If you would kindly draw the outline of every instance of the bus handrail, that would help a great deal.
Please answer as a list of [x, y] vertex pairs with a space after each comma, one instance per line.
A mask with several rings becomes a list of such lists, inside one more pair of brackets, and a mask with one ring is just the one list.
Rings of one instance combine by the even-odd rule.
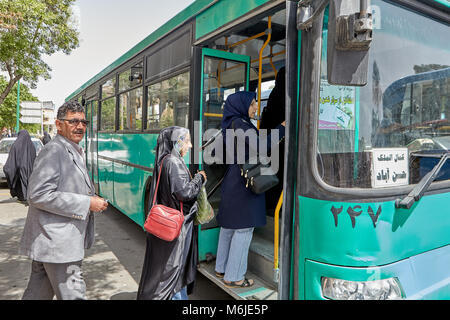
[[[268, 19], [267, 39], [260, 50], [259, 55], [259, 60], [258, 81], [258, 113], [257, 111], [258, 118], [260, 117], [261, 107], [261, 92], [262, 72], [262, 61], [263, 51], [265, 48], [269, 43], [271, 39], [272, 32], [271, 27], [271, 16], [269, 16]], [[258, 120], [257, 123], [257, 128], [259, 131], [260, 125], [260, 120]]]
[[274, 281], [278, 283], [279, 273], [279, 221], [279, 215], [283, 202], [283, 189], [282, 191], [275, 210], [274, 221]]

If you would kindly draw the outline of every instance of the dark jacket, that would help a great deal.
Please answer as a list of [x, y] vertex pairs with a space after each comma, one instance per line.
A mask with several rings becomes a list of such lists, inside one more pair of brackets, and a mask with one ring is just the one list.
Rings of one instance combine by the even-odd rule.
[[[255, 194], [245, 186], [245, 179], [241, 176], [236, 151], [233, 164], [229, 164], [222, 184], [221, 195], [221, 200], [217, 217], [217, 221], [220, 226], [229, 229], [241, 229], [253, 227], [260, 227], [266, 224], [265, 194]], [[248, 114], [248, 110], [251, 102], [254, 98], [256, 94], [249, 92], [238, 92], [228, 97], [224, 108], [224, 116], [222, 122], [223, 129], [241, 129], [245, 132], [248, 130], [253, 130], [258, 133], [257, 129], [250, 121]], [[249, 160], [250, 150], [249, 141], [246, 139], [245, 161]], [[227, 141], [226, 134], [224, 132], [225, 138], [226, 152], [231, 152], [232, 145]], [[272, 137], [268, 134], [267, 139], [267, 150], [270, 151]], [[280, 140], [284, 135], [284, 126], [278, 126]]]
[[[162, 170], [159, 186], [157, 192], [156, 203], [180, 210], [180, 200], [183, 204], [183, 212], [185, 219], [181, 232], [178, 238], [170, 242], [162, 240], [150, 234], [147, 234], [147, 243], [143, 269], [139, 286], [137, 298], [141, 300], [156, 300], [171, 299], [173, 295], [186, 286], [192, 287], [195, 279], [197, 260], [197, 234], [193, 221], [197, 208], [196, 200], [203, 183], [201, 174], [197, 174], [192, 178], [182, 158], [177, 152], [173, 152], [173, 135], [178, 129], [187, 130], [177, 127], [170, 127], [162, 130], [158, 138], [155, 165], [149, 196], [150, 208], [153, 198], [159, 171]], [[162, 159], [164, 162], [161, 169]]]
[[271, 129], [275, 128], [285, 120], [285, 67], [282, 67], [278, 72], [276, 78], [274, 87], [269, 96], [266, 107], [263, 110], [261, 116], [260, 129]]
[[51, 138], [48, 132], [44, 131], [44, 136], [42, 138], [43, 145], [45, 145], [52, 140], [51, 139]]
[[36, 157], [36, 149], [27, 130], [20, 130], [16, 140], [11, 147], [7, 160], [3, 168], [11, 195], [13, 197], [17, 196], [20, 201], [25, 201], [27, 197], [28, 180], [31, 175], [33, 169], [33, 165]]
[[[285, 120], [285, 67], [281, 67], [277, 74], [274, 87], [269, 96], [266, 107], [262, 111], [260, 126], [260, 129], [267, 129], [270, 135], [270, 130], [275, 128]], [[278, 185], [270, 189], [266, 193], [266, 207], [268, 210], [268, 215], [272, 216], [280, 197], [284, 185], [280, 182]], [[279, 152], [280, 156], [279, 167], [277, 174], [279, 181], [283, 181], [284, 175], [284, 140], [279, 143]]]

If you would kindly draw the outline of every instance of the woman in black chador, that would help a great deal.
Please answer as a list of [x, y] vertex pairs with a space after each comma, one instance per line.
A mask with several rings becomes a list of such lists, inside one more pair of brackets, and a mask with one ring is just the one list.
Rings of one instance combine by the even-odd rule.
[[26, 201], [27, 193], [28, 180], [32, 172], [34, 161], [36, 157], [36, 150], [29, 134], [26, 130], [20, 130], [16, 140], [11, 147], [7, 160], [3, 168], [11, 195], [13, 197], [17, 196], [20, 201]]
[[183, 157], [192, 146], [189, 131], [180, 127], [168, 127], [161, 131], [157, 141], [154, 169], [149, 195], [150, 209], [159, 173], [162, 169], [156, 200], [156, 203], [180, 210], [180, 200], [183, 204], [184, 222], [179, 237], [172, 241], [162, 240], [148, 233], [147, 240], [145, 259], [137, 296], [137, 300], [187, 299], [187, 294], [191, 293], [195, 278], [198, 258], [197, 253], [197, 228], [194, 228], [194, 217], [197, 210], [196, 200], [206, 176], [203, 171], [199, 172], [192, 179]]

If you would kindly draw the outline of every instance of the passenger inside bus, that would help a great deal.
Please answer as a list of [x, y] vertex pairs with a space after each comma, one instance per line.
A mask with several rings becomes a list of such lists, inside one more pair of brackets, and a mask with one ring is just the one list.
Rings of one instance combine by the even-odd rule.
[[[285, 119], [285, 67], [283, 66], [278, 71], [276, 76], [275, 85], [269, 96], [266, 107], [262, 110], [260, 125], [260, 129], [267, 129], [269, 135], [271, 130], [281, 124]], [[279, 168], [277, 174], [280, 183], [276, 186], [266, 192], [266, 202], [267, 214], [273, 217], [275, 209], [283, 189], [284, 161], [284, 138], [279, 144]]]

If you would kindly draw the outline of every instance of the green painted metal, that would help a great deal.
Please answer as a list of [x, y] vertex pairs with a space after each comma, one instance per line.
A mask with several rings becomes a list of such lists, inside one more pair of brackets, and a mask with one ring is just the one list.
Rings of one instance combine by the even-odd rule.
[[[425, 196], [409, 210], [403, 209], [396, 209], [393, 201], [369, 203], [332, 202], [303, 197], [299, 197], [299, 201], [303, 242], [302, 247], [305, 258], [320, 262], [344, 266], [361, 267], [383, 265], [425, 252], [450, 243], [448, 212], [442, 209], [447, 207], [450, 200], [450, 193]], [[333, 206], [336, 210], [342, 208], [342, 212], [337, 215], [337, 226], [332, 213]], [[352, 220], [349, 213], [353, 209], [358, 215]], [[379, 211], [379, 217], [375, 223], [370, 214], [376, 215]]]
[[[319, 264], [329, 272], [321, 275], [356, 281], [367, 280], [373, 270], [377, 267], [393, 264], [411, 257], [448, 245], [450, 241], [448, 213], [446, 209], [450, 200], [450, 193], [425, 196], [409, 210], [395, 208], [394, 201], [368, 203], [332, 202], [298, 196], [300, 215], [300, 242], [299, 273], [304, 282], [300, 286], [304, 291], [299, 293], [300, 298], [317, 298], [320, 284], [318, 275], [309, 270], [307, 261], [313, 261]], [[329, 274], [332, 266], [342, 266], [338, 274]], [[342, 210], [337, 216], [337, 226], [331, 208]], [[350, 215], [351, 209], [358, 214], [353, 223]], [[381, 278], [396, 275], [395, 270], [388, 274], [381, 274]], [[375, 215], [379, 212], [378, 220], [369, 214]], [[374, 269], [366, 269], [368, 266]]]
[[[247, 63], [247, 73], [249, 74], [250, 61], [251, 57], [249, 56], [241, 55], [228, 52], [224, 51], [207, 48], [203, 48], [202, 51], [202, 56], [209, 56], [218, 58], [223, 59], [241, 62]], [[202, 79], [203, 81], [203, 76]]]
[[[395, 209], [392, 202], [370, 203], [339, 203], [299, 197], [300, 209], [300, 236], [301, 248], [299, 260], [300, 283], [299, 290], [299, 299], [321, 299], [320, 284], [320, 278], [324, 276], [355, 281], [361, 281], [403, 276], [403, 285], [413, 286], [416, 280], [411, 277], [423, 277], [423, 274], [417, 275], [411, 275], [412, 266], [407, 258], [448, 245], [450, 241], [450, 236], [447, 231], [450, 225], [444, 222], [448, 213], [442, 210], [450, 197], [447, 193], [425, 197], [409, 211], [402, 209]], [[443, 287], [441, 291], [431, 292], [429, 298], [435, 298], [439, 297], [448, 299], [449, 294], [448, 287]], [[373, 208], [375, 214], [380, 206], [382, 209], [375, 228], [368, 212], [369, 207]], [[351, 220], [346, 210], [350, 207], [361, 213], [355, 220], [355, 226], [353, 229]], [[343, 211], [338, 216], [338, 223], [337, 228], [330, 208], [333, 206], [337, 208], [343, 207]], [[355, 208], [358, 204], [362, 209]]]
[[[143, 226], [145, 215], [144, 211], [145, 205], [145, 188], [147, 180], [151, 175], [151, 173], [135, 167], [114, 162], [113, 168], [114, 174], [114, 205], [128, 216], [139, 225]], [[155, 147], [158, 134], [114, 134], [112, 146], [113, 158], [130, 163], [147, 167], [153, 167], [155, 156]], [[133, 153], [128, 151], [133, 149]]]
[[142, 169], [109, 160], [103, 159], [102, 156], [144, 167], [152, 168], [155, 160], [155, 148], [158, 134], [129, 134], [99, 133], [98, 144], [98, 177], [99, 181], [100, 195], [109, 200], [117, 208], [138, 224], [143, 226], [145, 217], [145, 189], [147, 181], [151, 173]]
[[236, 19], [250, 11], [270, 1], [271, 0], [247, 0], [243, 1], [229, 0], [222, 0], [217, 3], [198, 15], [196, 18], [196, 39], [197, 39], [211, 32]]
[[450, 8], [450, 1], [448, 0], [433, 0], [436, 2]]
[[305, 285], [306, 289], [305, 296], [306, 299], [326, 299], [322, 296], [321, 287], [321, 281], [322, 277], [326, 277], [338, 279], [343, 279], [351, 281], [371, 281], [391, 278], [395, 278], [399, 284], [402, 292], [402, 298], [415, 300], [419, 299], [430, 300], [447, 300], [450, 296], [450, 285], [448, 279], [448, 263], [450, 259], [450, 245], [414, 256], [408, 259], [404, 259], [390, 264], [364, 268], [339, 266], [328, 264], [324, 264], [309, 260], [305, 260]]
[[218, 241], [219, 237], [220, 228], [215, 228], [202, 231], [199, 225], [198, 240], [198, 252], [199, 260], [202, 261], [206, 260], [207, 255], [211, 254], [215, 256], [217, 252]]
[[112, 203], [114, 203], [114, 197], [113, 188], [114, 180], [113, 164], [111, 161], [101, 158], [102, 156], [109, 157], [111, 156], [109, 150], [111, 150], [111, 145], [112, 135], [108, 133], [98, 133], [98, 156], [99, 154], [98, 163], [99, 191], [99, 195], [107, 199]]
[[[298, 34], [298, 59], [297, 63], [298, 68], [297, 73], [297, 115], [299, 115], [300, 109], [300, 92], [301, 70], [301, 41], [302, 33], [299, 29]], [[294, 268], [295, 262], [294, 258], [295, 238], [293, 235], [291, 245], [292, 251], [290, 273], [290, 291], [289, 298], [292, 300], [294, 297]], [[298, 116], [296, 120], [296, 132], [297, 142], [296, 149], [298, 153], [298, 147], [300, 124], [300, 117]], [[299, 207], [296, 205], [294, 205], [294, 209], [291, 234], [295, 235], [295, 220], [297, 215], [295, 211]], [[302, 263], [299, 263], [298, 275], [304, 275], [303, 265]], [[303, 293], [304, 291], [304, 281], [300, 281], [298, 285], [299, 285], [299, 291]], [[296, 178], [294, 191], [297, 193], [297, 186], [299, 182]], [[298, 296], [302, 299], [303, 299], [303, 296]], [[297, 166], [301, 165], [298, 162]]]

